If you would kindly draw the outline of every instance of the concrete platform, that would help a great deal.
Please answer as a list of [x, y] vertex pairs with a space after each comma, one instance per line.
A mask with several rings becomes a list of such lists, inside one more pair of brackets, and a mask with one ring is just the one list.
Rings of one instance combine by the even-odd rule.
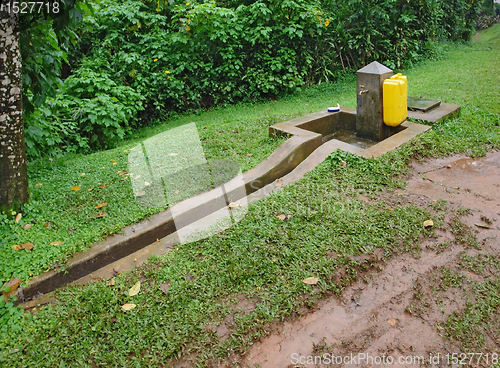
[[455, 104], [441, 103], [439, 106], [427, 112], [415, 111], [408, 111], [408, 117], [424, 121], [431, 123], [436, 123], [448, 119], [454, 118], [459, 116], [461, 108], [461, 106]]

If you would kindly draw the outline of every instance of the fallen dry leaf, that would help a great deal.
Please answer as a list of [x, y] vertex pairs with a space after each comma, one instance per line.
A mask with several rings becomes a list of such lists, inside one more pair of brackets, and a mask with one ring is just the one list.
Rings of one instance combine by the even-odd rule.
[[240, 202], [234, 203], [235, 202], [230, 202], [228, 206], [230, 208], [235, 208], [239, 207], [241, 208], [242, 206]]
[[107, 284], [109, 286], [113, 286], [115, 285], [115, 281], [113, 277], [112, 279], [109, 280]]
[[89, 188], [88, 191], [89, 192], [93, 190], [95, 188], [93, 187], [91, 188]]
[[80, 176], [81, 177], [85, 176], [85, 173], [81, 173]]
[[345, 162], [347, 161], [342, 161], [342, 167], [345, 168], [347, 163]]
[[20, 214], [19, 212], [16, 216], [15, 221], [16, 224], [21, 220], [22, 216], [21, 212]]
[[139, 281], [137, 281], [135, 285], [129, 290], [129, 296], [133, 296], [137, 295], [140, 291], [141, 286], [141, 282]]
[[31, 224], [27, 224], [23, 226], [23, 229], [27, 230], [31, 228], [33, 226]]
[[146, 194], [145, 191], [141, 191], [137, 193], [136, 196], [137, 197], [141, 197], [145, 195]]
[[286, 214], [280, 214], [282, 215], [277, 215], [276, 217], [281, 220], [284, 221], [285, 221], [292, 217], [292, 215]]
[[37, 187], [39, 187], [43, 185], [38, 183], [34, 185]]
[[99, 188], [103, 189], [104, 187], [105, 189], [105, 185], [103, 184], [99, 185]]
[[51, 242], [50, 244], [55, 246], [59, 245], [63, 243], [62, 241], [53, 241], [55, 242]]
[[95, 209], [97, 209], [101, 208], [105, 206], [107, 206], [108, 203], [106, 202], [102, 203], [101, 203], [95, 206]]
[[133, 179], [136, 180], [142, 176], [140, 175], [138, 175]]
[[172, 282], [168, 281], [164, 283], [162, 283], [160, 284], [160, 288], [163, 293], [166, 294], [167, 294], [170, 287], [171, 283]]
[[234, 133], [239, 133], [239, 130], [237, 129], [231, 131]]
[[397, 326], [399, 321], [396, 319], [388, 319], [387, 321], [392, 327], [396, 327]]
[[432, 220], [426, 220], [423, 225], [425, 226], [423, 227], [432, 227], [434, 224]]
[[20, 244], [16, 244], [12, 246], [12, 249], [16, 251], [18, 251], [22, 249], [23, 249], [21, 245]]
[[129, 311], [135, 308], [137, 306], [134, 304], [127, 304], [129, 303], [122, 305], [121, 308], [126, 311]]
[[50, 226], [50, 222], [46, 222], [44, 225], [45, 228], [49, 228]]
[[117, 163], [118, 162], [113, 162], [113, 165], [116, 165]]
[[94, 218], [101, 218], [107, 216], [107, 213], [99, 213], [95, 215], [94, 214]]
[[481, 228], [490, 229], [492, 228], [488, 225], [480, 223], [475, 223], [475, 227], [476, 226]]
[[249, 157], [253, 156], [253, 154], [249, 154], [251, 153], [247, 154], [247, 157]]
[[81, 187], [79, 186], [75, 186], [70, 189], [72, 191], [77, 191], [81, 189]]
[[18, 278], [13, 278], [2, 286], [2, 293], [4, 296], [5, 303], [7, 303], [10, 295], [14, 294], [15, 290], [18, 288], [22, 281], [22, 279]]
[[319, 279], [315, 277], [311, 277], [304, 279], [302, 282], [309, 285], [314, 285], [318, 283]]
[[27, 249], [28, 250], [32, 250], [34, 245], [33, 243], [23, 243], [25, 244], [21, 244], [21, 248]]

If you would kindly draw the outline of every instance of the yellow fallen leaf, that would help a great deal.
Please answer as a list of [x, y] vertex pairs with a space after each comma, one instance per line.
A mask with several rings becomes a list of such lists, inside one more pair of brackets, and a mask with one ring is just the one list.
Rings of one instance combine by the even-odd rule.
[[227, 206], [230, 208], [242, 207], [241, 203], [239, 201], [238, 203], [230, 202], [231, 203]]
[[140, 281], [136, 281], [138, 282], [129, 290], [129, 296], [133, 296], [137, 295], [140, 291], [141, 286], [141, 282]]
[[80, 176], [81, 177], [85, 176], [85, 173], [81, 173]]
[[283, 221], [287, 220], [292, 217], [292, 215], [280, 214], [282, 215], [277, 215], [276, 217], [281, 220]]
[[115, 285], [115, 281], [113, 277], [112, 279], [108, 281], [107, 285], [109, 286], [113, 286]]
[[107, 206], [107, 202], [103, 202], [105, 203], [101, 203], [95, 206], [95, 209], [97, 209], [101, 208], [105, 206]]
[[113, 162], [113, 165], [116, 165], [117, 163], [118, 162]]
[[425, 226], [423, 227], [432, 227], [434, 224], [432, 220], [426, 220], [423, 225]]
[[39, 187], [43, 185], [38, 183], [34, 186]]
[[81, 187], [79, 186], [75, 186], [71, 188], [71, 191], [77, 191], [81, 189]]
[[21, 244], [21, 247], [28, 250], [32, 250], [34, 245], [33, 243], [23, 243], [25, 244]]
[[22, 246], [18, 244], [16, 244], [12, 246], [12, 249], [16, 251], [18, 251], [22, 249]]
[[23, 229], [27, 230], [31, 228], [33, 226], [31, 224], [27, 224], [23, 226]]
[[22, 281], [22, 279], [18, 278], [14, 278], [7, 282], [2, 286], [3, 291], [2, 294], [11, 293], [18, 288]]
[[141, 191], [137, 193], [136, 196], [137, 197], [141, 197], [145, 195], [145, 191]]
[[302, 282], [309, 285], [313, 285], [317, 284], [319, 280], [317, 279], [319, 278], [314, 277], [311, 277], [304, 279]]
[[106, 185], [102, 184], [98, 186], [100, 187], [99, 188], [103, 189], [106, 187], [104, 186]]
[[93, 187], [91, 188], [89, 188], [88, 191], [89, 192], [93, 190], [95, 188]]
[[22, 279], [18, 278], [14, 278], [7, 282], [3, 285], [1, 289], [3, 290], [1, 294], [3, 294], [5, 303], [7, 303], [10, 296], [14, 294], [15, 290], [18, 288], [22, 281]]
[[20, 214], [19, 212], [16, 216], [15, 221], [15, 223], [17, 223], [21, 220], [22, 216], [21, 212]]
[[134, 304], [127, 304], [129, 303], [122, 305], [121, 308], [126, 311], [129, 311], [135, 308], [137, 306]]
[[99, 213], [95, 215], [94, 214], [94, 218], [101, 218], [107, 216], [107, 214], [105, 213]]
[[51, 242], [50, 244], [55, 246], [59, 245], [63, 243], [62, 241], [53, 241], [55, 242]]

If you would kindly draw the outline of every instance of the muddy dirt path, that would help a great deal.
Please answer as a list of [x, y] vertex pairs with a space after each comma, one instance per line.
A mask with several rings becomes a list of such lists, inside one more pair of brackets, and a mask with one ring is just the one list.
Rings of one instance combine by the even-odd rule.
[[[413, 164], [413, 170], [406, 189], [391, 194], [391, 198], [419, 204], [424, 207], [431, 203], [442, 205], [446, 202], [447, 209], [443, 229], [437, 229], [438, 238], [427, 240], [421, 244], [422, 252], [417, 255], [406, 254], [388, 261], [379, 273], [371, 274], [369, 283], [361, 282], [351, 286], [344, 291], [341, 298], [337, 297], [321, 302], [316, 311], [304, 316], [300, 320], [280, 325], [273, 334], [255, 344], [239, 362], [240, 366], [269, 368], [284, 367], [323, 367], [334, 366], [357, 367], [418, 367], [424, 364], [436, 367], [450, 367], [454, 366], [443, 354], [461, 352], [457, 345], [442, 337], [443, 331], [441, 325], [451, 313], [464, 308], [465, 300], [456, 290], [443, 291], [438, 304], [431, 302], [427, 308], [422, 309], [415, 297], [417, 288], [431, 286], [440, 281], [436, 277], [443, 267], [458, 270], [458, 256], [465, 254], [498, 254], [500, 250], [500, 196], [500, 152], [493, 152], [482, 158], [471, 159], [463, 155]], [[449, 223], [459, 210], [460, 218], [469, 232], [475, 233], [481, 249], [460, 245], [459, 233], [452, 234]], [[500, 352], [498, 338], [490, 337], [484, 352]], [[477, 280], [479, 276], [465, 271], [466, 279]], [[345, 360], [340, 364], [330, 364], [334, 356]], [[350, 354], [365, 353], [353, 361]], [[319, 360], [319, 356], [326, 353], [327, 359]], [[437, 352], [441, 354], [438, 361], [436, 357]], [[430, 355], [434, 356], [434, 361], [430, 361]]]

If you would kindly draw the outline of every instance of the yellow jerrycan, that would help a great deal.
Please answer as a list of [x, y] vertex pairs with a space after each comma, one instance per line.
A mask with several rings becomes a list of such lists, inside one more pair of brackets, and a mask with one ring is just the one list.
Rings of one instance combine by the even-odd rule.
[[408, 92], [407, 77], [402, 75], [403, 74], [399, 73], [394, 75], [389, 79], [386, 79], [383, 83], [383, 120], [386, 125], [394, 127], [399, 126], [407, 117], [407, 100]]

